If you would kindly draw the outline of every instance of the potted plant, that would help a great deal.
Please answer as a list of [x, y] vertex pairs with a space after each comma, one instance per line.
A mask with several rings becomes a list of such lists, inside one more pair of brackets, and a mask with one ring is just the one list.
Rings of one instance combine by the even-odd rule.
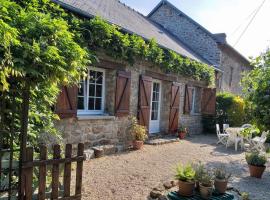
[[131, 126], [130, 131], [133, 138], [133, 148], [136, 150], [138, 150], [142, 148], [145, 140], [148, 138], [147, 132], [147, 128], [146, 130], [145, 126], [139, 125], [136, 118], [134, 117], [132, 117], [131, 120]]
[[180, 139], [184, 139], [186, 136], [187, 132], [187, 128], [186, 128], [182, 126], [181, 125], [179, 129], [178, 127], [177, 134], [178, 132], [178, 136]]
[[245, 157], [249, 167], [250, 175], [252, 177], [261, 178], [264, 171], [266, 167], [265, 164], [267, 161], [267, 156], [259, 152], [254, 152], [246, 153], [246, 155]]
[[224, 165], [221, 165], [221, 166], [215, 169], [214, 173], [215, 179], [214, 184], [215, 188], [218, 193], [223, 194], [225, 193], [227, 189], [228, 179], [231, 177], [231, 173], [228, 173], [227, 170], [226, 170]]
[[198, 192], [199, 190], [199, 183], [202, 179], [203, 176], [206, 172], [205, 166], [200, 162], [198, 164], [194, 164], [193, 167], [195, 171], [195, 178], [194, 176], [195, 182], [195, 188]]
[[213, 189], [213, 178], [210, 172], [208, 171], [207, 171], [202, 175], [199, 185], [200, 194], [203, 200], [204, 199], [210, 199], [212, 195]]
[[179, 194], [183, 196], [187, 196], [188, 197], [193, 195], [194, 193], [195, 181], [194, 183], [195, 172], [191, 164], [183, 165], [179, 164], [176, 169], [176, 178], [179, 182]]

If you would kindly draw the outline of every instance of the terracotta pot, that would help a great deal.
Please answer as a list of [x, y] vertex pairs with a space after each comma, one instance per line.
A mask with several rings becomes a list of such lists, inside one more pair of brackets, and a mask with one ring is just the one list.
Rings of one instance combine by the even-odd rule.
[[206, 199], [206, 200], [211, 198], [213, 190], [212, 184], [211, 186], [205, 186], [200, 183], [199, 185], [200, 193], [202, 199]]
[[142, 149], [144, 142], [143, 141], [135, 140], [133, 142], [133, 147], [135, 150], [139, 150]]
[[227, 188], [228, 180], [222, 179], [215, 179], [214, 185], [217, 192], [221, 194], [224, 194], [226, 192]]
[[266, 167], [265, 166], [261, 166], [247, 165], [249, 166], [250, 176], [252, 177], [261, 178], [264, 171]]
[[186, 136], [186, 132], [179, 132], [179, 137], [180, 139], [184, 139]]
[[179, 195], [189, 197], [194, 195], [195, 182], [191, 182], [181, 181], [179, 179], [179, 192], [178, 190]]

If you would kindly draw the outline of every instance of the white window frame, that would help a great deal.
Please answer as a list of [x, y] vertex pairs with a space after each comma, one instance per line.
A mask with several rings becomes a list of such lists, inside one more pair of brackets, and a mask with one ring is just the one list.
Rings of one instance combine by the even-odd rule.
[[[77, 114], [80, 115], [99, 115], [104, 114], [105, 95], [105, 88], [106, 90], [105, 83], [105, 69], [98, 68], [94, 67], [90, 67], [88, 68], [87, 83], [87, 87], [84, 89], [87, 91], [84, 91], [84, 108], [86, 109], [77, 109]], [[90, 70], [94, 71], [101, 72], [103, 73], [102, 86], [101, 106], [101, 110], [88, 110], [89, 92], [89, 71], [92, 71]]]
[[[195, 98], [197, 94], [196, 95], [197, 91], [198, 89], [199, 91], [199, 87], [189, 87], [193, 89], [192, 96], [192, 101], [191, 114], [193, 115], [197, 115], [201, 114], [201, 109], [199, 106], [199, 111], [197, 112], [195, 112], [195, 107], [196, 99]], [[201, 98], [199, 103], [200, 105], [201, 102]]]

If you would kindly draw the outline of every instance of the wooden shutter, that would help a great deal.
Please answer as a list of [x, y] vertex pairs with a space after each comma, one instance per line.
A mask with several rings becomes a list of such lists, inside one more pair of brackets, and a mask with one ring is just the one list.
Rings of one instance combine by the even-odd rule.
[[130, 72], [120, 71], [119, 70], [116, 83], [115, 110], [115, 115], [118, 117], [126, 116], [129, 115], [130, 100], [131, 82], [131, 74]]
[[216, 88], [203, 88], [202, 96], [201, 109], [202, 114], [204, 114], [215, 115], [216, 111]]
[[185, 93], [184, 108], [184, 114], [190, 114], [192, 107], [192, 88], [191, 88], [186, 85], [185, 88]]
[[147, 76], [141, 76], [139, 86], [139, 101], [138, 116], [138, 120], [139, 124], [147, 127], [148, 129], [149, 127], [150, 114], [151, 96], [152, 82], [152, 78]]
[[77, 113], [77, 99], [78, 87], [76, 86], [66, 87], [68, 86], [64, 86], [63, 85], [62, 90], [58, 97], [56, 105], [56, 114], [58, 114], [60, 118], [69, 118], [76, 117]]
[[171, 98], [170, 107], [169, 124], [169, 133], [173, 133], [177, 131], [178, 127], [179, 115], [180, 95], [180, 85], [176, 83], [173, 83], [171, 89]]

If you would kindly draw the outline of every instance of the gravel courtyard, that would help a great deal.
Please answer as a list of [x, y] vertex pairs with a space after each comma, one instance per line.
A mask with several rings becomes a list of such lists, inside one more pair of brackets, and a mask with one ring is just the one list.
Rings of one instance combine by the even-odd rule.
[[85, 162], [83, 176], [83, 199], [92, 200], [146, 200], [152, 188], [156, 186], [160, 183], [169, 180], [173, 178], [174, 174], [175, 165], [180, 162], [185, 163], [195, 161], [201, 161], [212, 167], [220, 164], [225, 163], [232, 173], [232, 177], [231, 181], [233, 186], [241, 191], [252, 193], [251, 199], [262, 200], [270, 200], [270, 175], [269, 164], [261, 180], [249, 177], [248, 168], [244, 158], [245, 154], [242, 152], [235, 152], [233, 148], [227, 149], [221, 145], [216, 145], [216, 136], [208, 136], [200, 135], [198, 136], [193, 136], [184, 141], [157, 146], [145, 145], [144, 149], [139, 151], [131, 151], [118, 154], [88, 161]]

